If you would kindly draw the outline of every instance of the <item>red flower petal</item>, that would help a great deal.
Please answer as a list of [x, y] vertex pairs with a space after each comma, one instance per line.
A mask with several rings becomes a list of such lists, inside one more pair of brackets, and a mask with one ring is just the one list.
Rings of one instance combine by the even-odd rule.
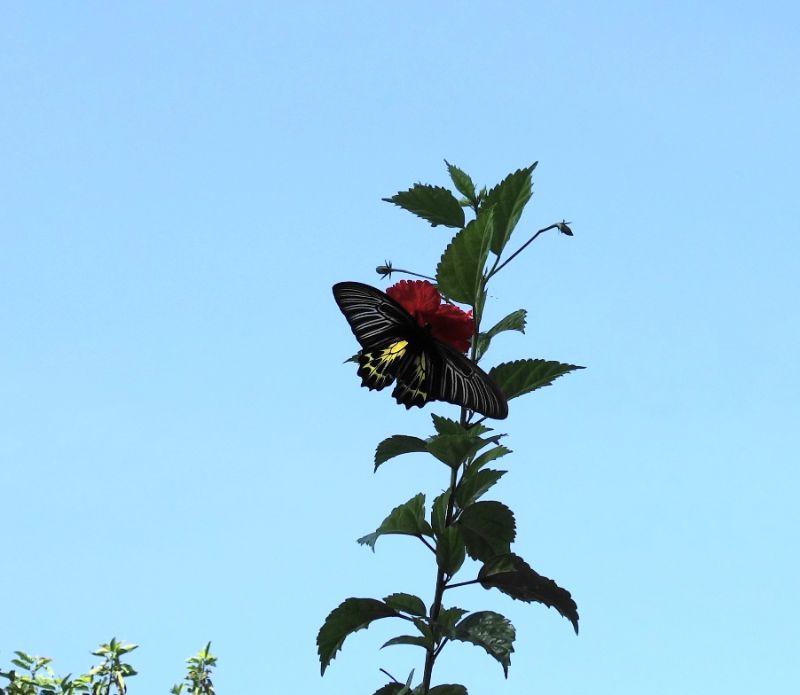
[[466, 312], [453, 305], [441, 304], [434, 315], [429, 316], [428, 322], [431, 326], [431, 334], [437, 339], [450, 345], [461, 352], [467, 352], [474, 329], [474, 324], [471, 311]]
[[425, 322], [424, 316], [435, 313], [441, 302], [441, 298], [435, 286], [424, 280], [411, 281], [403, 280], [386, 289], [386, 294], [396, 301], [423, 326]]

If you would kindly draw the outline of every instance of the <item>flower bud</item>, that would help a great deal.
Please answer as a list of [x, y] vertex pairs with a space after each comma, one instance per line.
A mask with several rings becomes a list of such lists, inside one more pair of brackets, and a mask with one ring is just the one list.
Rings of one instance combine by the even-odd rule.
[[557, 224], [557, 227], [561, 233], [570, 236], [574, 236], [572, 231], [566, 222], [562, 220], [562, 222]]

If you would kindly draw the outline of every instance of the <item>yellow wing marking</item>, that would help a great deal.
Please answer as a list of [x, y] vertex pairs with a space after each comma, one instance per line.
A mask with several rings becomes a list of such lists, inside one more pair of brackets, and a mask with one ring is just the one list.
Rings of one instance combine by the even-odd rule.
[[359, 360], [360, 366], [358, 373], [362, 378], [362, 384], [372, 389], [381, 389], [393, 381], [396, 371], [395, 365], [406, 353], [408, 344], [407, 340], [397, 340], [376, 353], [362, 353]]

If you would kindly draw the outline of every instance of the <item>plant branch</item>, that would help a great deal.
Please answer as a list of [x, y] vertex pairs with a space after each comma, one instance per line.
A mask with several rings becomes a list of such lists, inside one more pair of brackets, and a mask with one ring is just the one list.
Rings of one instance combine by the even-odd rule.
[[465, 586], [474, 584], [480, 582], [480, 578], [478, 578], [471, 580], [452, 584], [448, 584], [445, 588], [446, 590]]
[[436, 551], [435, 548], [420, 534], [416, 535], [422, 542], [425, 546], [427, 546], [435, 555]]
[[552, 229], [556, 229], [561, 227], [561, 223], [555, 223], [539, 230], [515, 252], [502, 263], [498, 265], [500, 258], [498, 255], [494, 265], [487, 276], [487, 280], [497, 273], [518, 255], [540, 235], [543, 233]]
[[392, 682], [396, 683], [400, 683], [400, 681], [398, 680], [391, 674], [386, 670], [382, 668], [379, 668], [380, 671], [390, 678]]

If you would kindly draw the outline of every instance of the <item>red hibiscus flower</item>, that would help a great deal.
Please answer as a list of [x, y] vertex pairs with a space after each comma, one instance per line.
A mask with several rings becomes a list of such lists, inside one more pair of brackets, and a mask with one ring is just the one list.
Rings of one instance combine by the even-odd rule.
[[451, 304], [443, 303], [435, 286], [426, 281], [421, 280], [413, 281], [403, 280], [386, 289], [386, 294], [399, 303], [422, 326], [429, 325], [433, 337], [464, 353], [469, 347], [474, 328], [471, 310], [467, 312]]

